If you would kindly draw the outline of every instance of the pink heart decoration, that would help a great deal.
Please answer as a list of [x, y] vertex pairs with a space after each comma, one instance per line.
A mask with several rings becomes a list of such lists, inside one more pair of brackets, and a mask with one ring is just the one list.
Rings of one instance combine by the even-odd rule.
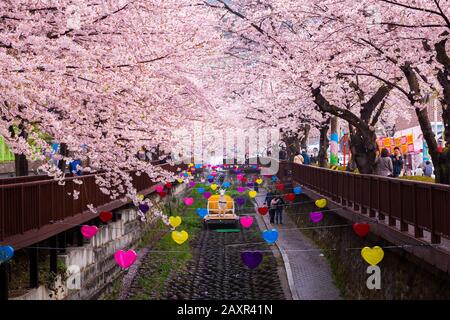
[[89, 239], [93, 237], [97, 233], [98, 229], [96, 226], [92, 226], [84, 225], [81, 228], [81, 232], [83, 236]]
[[323, 213], [321, 212], [311, 212], [310, 214], [310, 218], [312, 222], [316, 223], [320, 222], [323, 218]]
[[251, 216], [244, 216], [240, 217], [240, 222], [243, 227], [247, 229], [248, 228], [250, 228], [253, 223], [253, 217]]
[[162, 185], [157, 185], [155, 188], [156, 192], [160, 193], [161, 192], [164, 190], [164, 186]]
[[237, 177], [238, 180], [242, 180], [243, 179], [243, 175], [242, 174], [238, 174]]
[[137, 259], [137, 255], [135, 251], [134, 250], [122, 251], [124, 250], [119, 250], [115, 253], [114, 257], [116, 261], [122, 269], [126, 269], [130, 267], [136, 260]]
[[245, 191], [245, 187], [237, 187], [237, 191], [240, 193], [246, 192]]
[[217, 174], [218, 173], [214, 171], [210, 174], [213, 176], [216, 176]]
[[188, 206], [192, 205], [194, 203], [194, 199], [192, 198], [184, 198], [184, 204]]
[[189, 184], [190, 187], [195, 187], [196, 183], [193, 181], [192, 180]]

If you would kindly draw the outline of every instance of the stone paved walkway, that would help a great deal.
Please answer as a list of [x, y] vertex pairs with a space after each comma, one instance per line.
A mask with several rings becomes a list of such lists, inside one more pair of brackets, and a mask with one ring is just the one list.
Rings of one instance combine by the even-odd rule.
[[[284, 212], [282, 225], [271, 225], [269, 215], [261, 216], [268, 229], [276, 228], [279, 232], [279, 236], [277, 243], [285, 261], [286, 269], [292, 293], [293, 299], [306, 300], [334, 300], [341, 299], [339, 289], [334, 285], [330, 267], [326, 258], [316, 245], [298, 230], [294, 222]], [[258, 206], [263, 204], [266, 194], [264, 190], [260, 189], [257, 197], [255, 198]], [[314, 249], [311, 251], [289, 251], [299, 249]]]

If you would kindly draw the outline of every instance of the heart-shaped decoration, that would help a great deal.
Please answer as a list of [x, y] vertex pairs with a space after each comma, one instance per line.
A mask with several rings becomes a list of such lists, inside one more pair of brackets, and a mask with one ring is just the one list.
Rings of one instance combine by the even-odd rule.
[[96, 226], [92, 226], [84, 225], [81, 228], [81, 232], [83, 236], [89, 239], [93, 237], [98, 232], [98, 228]]
[[241, 258], [243, 262], [248, 268], [253, 269], [257, 267], [262, 261], [262, 257], [263, 259], [262, 253], [259, 251], [245, 251], [241, 252]]
[[162, 185], [157, 185], [155, 188], [156, 192], [158, 192], [158, 193], [163, 191], [164, 190], [164, 186]]
[[248, 182], [247, 185], [247, 187], [252, 188], [254, 187], [254, 183], [252, 182]]
[[149, 208], [148, 204], [146, 203], [142, 203], [140, 204], [139, 205], [139, 210], [143, 213], [144, 213], [148, 212]]
[[245, 187], [237, 187], [237, 191], [240, 193], [246, 192], [245, 191]]
[[188, 166], [188, 168], [193, 167], [195, 165], [193, 163], [189, 163]]
[[105, 223], [112, 219], [113, 215], [112, 212], [108, 211], [102, 211], [101, 213], [100, 211], [99, 218], [100, 220]]
[[189, 175], [186, 171], [184, 174], [183, 172], [183, 177], [188, 177]]
[[130, 267], [135, 262], [137, 258], [137, 254], [134, 250], [122, 251], [124, 250], [119, 250], [115, 253], [114, 257], [116, 261], [122, 269], [126, 269]]
[[355, 233], [359, 236], [363, 238], [364, 237], [369, 233], [369, 230], [370, 228], [368, 223], [354, 223], [353, 225], [353, 229]]
[[375, 266], [376, 265], [380, 262], [381, 262], [384, 256], [384, 252], [382, 248], [378, 246], [374, 246], [373, 248], [368, 247], [364, 247], [361, 251], [361, 254], [364, 260], [371, 265]]
[[184, 198], [184, 204], [188, 206], [190, 206], [194, 203], [194, 199], [189, 197], [190, 198]]
[[230, 182], [224, 182], [222, 186], [225, 188], [231, 187], [230, 186]]
[[249, 196], [252, 198], [256, 197], [257, 193], [255, 190], [251, 190], [250, 192], [249, 190]]
[[135, 197], [140, 201], [143, 201], [144, 199], [144, 195], [143, 194], [139, 194]]
[[165, 186], [167, 189], [171, 189], [173, 187], [172, 183], [168, 182], [165, 184]]
[[295, 187], [293, 189], [294, 194], [298, 195], [301, 194], [302, 190], [303, 189], [299, 186]]
[[247, 182], [247, 178], [243, 177], [241, 180], [242, 183], [246, 183]]
[[237, 180], [242, 180], [243, 179], [243, 175], [241, 174], [237, 174]]
[[173, 231], [171, 235], [173, 240], [178, 244], [182, 244], [187, 240], [189, 235], [188, 234], [187, 232], [183, 230], [184, 231]]
[[259, 178], [254, 181], [258, 184], [260, 184], [264, 181], [260, 178]]
[[194, 181], [190, 181], [192, 182], [189, 182], [189, 186], [192, 188], [195, 187], [196, 183]]
[[278, 177], [274, 175], [272, 175], [271, 180], [274, 182], [278, 180]]
[[214, 171], [210, 174], [214, 177], [217, 175], [217, 172]]
[[181, 224], [182, 222], [182, 218], [179, 216], [170, 216], [169, 219], [169, 224], [174, 228], [175, 228]]
[[240, 218], [240, 222], [243, 227], [247, 229], [251, 227], [253, 223], [253, 217], [251, 216], [241, 216]]
[[209, 175], [208, 174], [207, 179], [212, 179], [215, 177], [213, 175]]
[[202, 183], [204, 183], [206, 180], [203, 178], [201, 178], [200, 181]]
[[158, 195], [162, 198], [164, 198], [167, 194], [167, 192], [165, 191], [160, 191], [162, 192], [158, 192]]
[[285, 187], [283, 183], [277, 183], [275, 187], [276, 187], [277, 190], [283, 191]]
[[258, 212], [262, 215], [264, 215], [268, 213], [268, 207], [264, 206], [263, 207], [259, 207], [258, 210]]
[[319, 208], [323, 208], [326, 207], [327, 203], [327, 200], [325, 199], [319, 199], [315, 201], [315, 205]]
[[275, 229], [271, 229], [273, 230], [267, 230], [263, 231], [263, 237], [265, 241], [269, 244], [272, 244], [276, 242], [278, 238], [278, 231]]
[[14, 253], [14, 248], [10, 246], [0, 246], [0, 264], [8, 261], [13, 257]]
[[204, 191], [203, 196], [205, 199], [209, 199], [210, 198], [212, 194], [209, 192], [205, 192]]
[[180, 184], [183, 183], [184, 180], [180, 178], [178, 180], [177, 178], [177, 182]]
[[214, 180], [214, 178], [211, 178], [207, 180], [209, 181], [207, 182], [212, 183]]
[[202, 164], [197, 164], [196, 163], [195, 168], [199, 169], [202, 168]]
[[237, 205], [241, 206], [245, 203], [245, 199], [241, 197], [237, 197], [235, 200]]
[[315, 223], [316, 223], [320, 222], [323, 218], [323, 213], [321, 212], [311, 212], [310, 215], [310, 220]]
[[290, 201], [294, 201], [295, 199], [295, 194], [293, 193], [290, 193], [286, 194], [284, 198], [286, 199], [284, 200]]
[[210, 187], [212, 190], [216, 190], [218, 186], [217, 184], [211, 184]]
[[205, 191], [206, 190], [202, 187], [199, 187], [197, 190], [197, 191], [199, 194], [203, 194]]
[[208, 210], [205, 208], [197, 208], [196, 211], [197, 213], [200, 217], [201, 218], [203, 219], [208, 213]]

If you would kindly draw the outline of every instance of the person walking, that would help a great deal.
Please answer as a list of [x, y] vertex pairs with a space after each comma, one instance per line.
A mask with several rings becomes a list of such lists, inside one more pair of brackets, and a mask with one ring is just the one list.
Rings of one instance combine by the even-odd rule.
[[310, 157], [307, 152], [306, 149], [303, 149], [301, 155], [303, 158], [304, 159], [303, 164], [308, 165], [312, 164], [311, 163]]
[[282, 224], [282, 217], [283, 207], [285, 204], [285, 203], [281, 196], [279, 195], [273, 199], [271, 203], [271, 207], [274, 207], [275, 211], [275, 219], [274, 217], [275, 224]]
[[294, 158], [294, 163], [299, 164], [303, 164], [304, 162], [304, 156], [303, 158], [302, 154], [298, 153], [300, 154], [297, 154]]
[[433, 173], [433, 166], [432, 164], [428, 159], [425, 163], [425, 165], [423, 171], [424, 176], [431, 177]]
[[403, 168], [403, 160], [399, 147], [395, 147], [394, 149], [394, 153], [395, 154], [391, 155], [391, 158], [393, 166], [393, 177], [399, 177]]
[[389, 151], [385, 148], [383, 148], [380, 154], [377, 150], [377, 153], [375, 161], [375, 168], [374, 173], [377, 175], [388, 177], [392, 177], [393, 175], [393, 167], [392, 160], [389, 156]]
[[270, 191], [266, 194], [266, 197], [264, 203], [269, 209], [269, 211], [270, 223], [274, 223], [275, 212], [275, 208], [272, 208], [271, 202], [275, 197], [275, 195], [272, 190], [268, 190]]

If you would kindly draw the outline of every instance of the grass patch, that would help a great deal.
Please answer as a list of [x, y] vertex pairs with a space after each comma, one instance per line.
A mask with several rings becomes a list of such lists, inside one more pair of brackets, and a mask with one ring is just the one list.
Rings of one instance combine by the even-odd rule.
[[[192, 258], [191, 247], [190, 243], [202, 228], [201, 221], [196, 212], [196, 208], [204, 207], [206, 200], [201, 201], [197, 196], [193, 206], [187, 207], [179, 201], [170, 201], [170, 206], [166, 205], [164, 209], [164, 213], [169, 215], [182, 217], [182, 224], [175, 229], [179, 231], [185, 230], [189, 235], [189, 240], [180, 245], [174, 242], [171, 236], [171, 232], [167, 232], [155, 246], [152, 250], [159, 251], [164, 251], [164, 253], [150, 252], [143, 263], [144, 267], [146, 262], [149, 262], [149, 272], [140, 272], [136, 280], [138, 284], [142, 289], [142, 292], [131, 298], [135, 300], [163, 299], [164, 286], [171, 273], [183, 269]], [[145, 246], [146, 239], [150, 239], [153, 235], [149, 234], [143, 238], [140, 245]], [[196, 193], [196, 189], [193, 189], [192, 194]], [[163, 228], [162, 221], [161, 228]]]
[[435, 183], [435, 179], [431, 178], [432, 177], [422, 176], [401, 176], [400, 179], [416, 181], [432, 183]]

